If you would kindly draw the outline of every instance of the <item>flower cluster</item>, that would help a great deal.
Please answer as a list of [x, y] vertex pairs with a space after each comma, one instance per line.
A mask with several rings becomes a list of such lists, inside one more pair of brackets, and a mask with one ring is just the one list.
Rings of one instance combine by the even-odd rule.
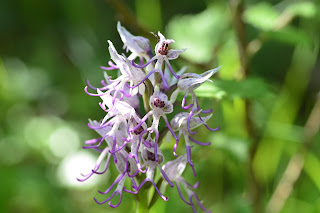
[[[149, 187], [153, 186], [161, 198], [166, 201], [169, 199], [162, 194], [155, 179], [157, 170], [161, 173], [162, 182], [158, 183], [168, 184], [172, 187], [176, 186], [182, 200], [192, 207], [193, 211], [196, 212], [193, 200], [206, 212], [208, 212], [199, 200], [193, 189], [197, 188], [199, 184], [191, 185], [181, 176], [188, 163], [192, 169], [194, 176], [197, 176], [191, 158], [191, 150], [193, 143], [203, 146], [207, 146], [211, 144], [200, 142], [191, 137], [197, 132], [193, 129], [203, 125], [212, 132], [220, 128], [211, 129], [206, 123], [211, 116], [212, 110], [203, 110], [199, 105], [194, 90], [200, 86], [212, 76], [220, 67], [207, 71], [202, 74], [186, 73], [185, 67], [176, 74], [169, 61], [179, 57], [186, 49], [171, 49], [169, 45], [175, 41], [166, 38], [158, 31], [159, 41], [155, 47], [155, 55], [153, 52], [149, 40], [143, 37], [133, 35], [118, 23], [117, 29], [127, 51], [131, 53], [128, 57], [119, 54], [110, 40], [109, 42], [109, 51], [112, 61], [108, 61], [109, 67], [100, 67], [105, 70], [118, 70], [120, 75], [115, 79], [111, 79], [105, 72], [105, 79], [101, 81], [101, 86], [97, 88], [93, 86], [88, 81], [84, 91], [91, 96], [99, 96], [103, 102], [98, 103], [106, 113], [105, 117], [100, 121], [89, 120], [88, 126], [95, 131], [102, 137], [86, 141], [85, 149], [93, 149], [101, 154], [89, 174], [83, 174], [79, 181], [85, 181], [94, 174], [102, 174], [106, 172], [112, 155], [114, 164], [119, 172], [118, 176], [107, 190], [99, 193], [107, 195], [110, 191], [111, 196], [102, 201], [94, 200], [99, 204], [107, 203], [112, 207], [118, 207], [121, 202], [123, 192], [137, 194], [146, 182], [150, 182]], [[173, 149], [173, 153], [176, 159], [166, 163], [160, 147], [164, 135], [173, 135], [175, 142]], [[174, 112], [174, 105], [180, 92], [185, 93], [181, 102], [181, 112], [173, 116], [169, 123], [167, 115]], [[176, 150], [182, 134], [183, 135], [187, 153], [178, 157]], [[118, 204], [112, 204], [111, 199], [117, 195], [121, 196]], [[187, 95], [191, 95], [191, 104], [185, 106]], [[181, 186], [189, 196], [186, 201], [181, 191]], [[159, 124], [162, 117], [166, 126]], [[144, 108], [139, 106], [141, 100], [144, 104]], [[88, 92], [89, 88], [96, 92]], [[210, 114], [202, 117], [203, 113]], [[124, 185], [129, 182], [130, 187]]]

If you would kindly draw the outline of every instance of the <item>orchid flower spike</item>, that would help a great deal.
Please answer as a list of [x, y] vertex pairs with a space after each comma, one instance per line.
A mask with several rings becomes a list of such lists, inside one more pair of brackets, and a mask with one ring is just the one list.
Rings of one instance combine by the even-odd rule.
[[[104, 192], [98, 192], [109, 197], [102, 201], [94, 200], [99, 204], [107, 203], [112, 208], [118, 207], [122, 201], [123, 192], [137, 194], [143, 186], [148, 190], [153, 186], [156, 192], [150, 202], [148, 208], [152, 206], [158, 195], [164, 200], [169, 200], [160, 191], [168, 184], [172, 187], [176, 186], [182, 200], [193, 208], [196, 213], [196, 203], [206, 212], [211, 212], [204, 208], [194, 191], [198, 186], [198, 181], [194, 186], [188, 183], [182, 176], [188, 162], [196, 177], [195, 168], [191, 156], [191, 149], [195, 143], [202, 146], [207, 146], [211, 144], [198, 141], [190, 137], [197, 132], [193, 130], [202, 125], [211, 131], [215, 131], [220, 128], [211, 129], [206, 122], [212, 117], [211, 110], [201, 110], [194, 90], [210, 79], [213, 74], [218, 71], [220, 67], [205, 72], [201, 74], [185, 73], [186, 67], [175, 73], [172, 68], [170, 61], [178, 58], [186, 49], [172, 49], [171, 45], [175, 40], [166, 38], [158, 31], [159, 40], [154, 49], [154, 55], [149, 40], [143, 37], [133, 35], [118, 22], [117, 28], [124, 47], [130, 55], [119, 54], [110, 40], [108, 48], [110, 55], [109, 67], [100, 67], [105, 70], [118, 70], [118, 78], [112, 79], [105, 71], [101, 86], [96, 87], [90, 84], [89, 80], [86, 81], [87, 85], [84, 90], [89, 96], [97, 96], [101, 98], [99, 105], [105, 113], [104, 118], [98, 121], [89, 120], [88, 126], [99, 134], [98, 138], [85, 141], [84, 149], [89, 149], [99, 152], [99, 157], [89, 172], [76, 179], [85, 181], [95, 174], [101, 175], [106, 172], [110, 163], [114, 163], [117, 170], [116, 179]], [[177, 158], [171, 161], [166, 162], [162, 152], [161, 141], [166, 132], [169, 137], [173, 136], [175, 140], [173, 148], [173, 153]], [[175, 108], [179, 92], [185, 93], [180, 105], [185, 110], [190, 109], [190, 111], [178, 113]], [[176, 151], [180, 139], [183, 134], [186, 149], [185, 153], [178, 157]], [[188, 93], [192, 98], [191, 105], [185, 106]], [[189, 199], [184, 198], [181, 191], [181, 185]], [[119, 195], [118, 204], [113, 198]], [[96, 93], [91, 93], [87, 89], [93, 89]], [[201, 113], [210, 113], [206, 116], [201, 116]], [[139, 58], [141, 64], [135, 64]], [[163, 117], [164, 125], [160, 122]], [[141, 201], [142, 196], [136, 199]], [[113, 161], [109, 162], [112, 156]]]

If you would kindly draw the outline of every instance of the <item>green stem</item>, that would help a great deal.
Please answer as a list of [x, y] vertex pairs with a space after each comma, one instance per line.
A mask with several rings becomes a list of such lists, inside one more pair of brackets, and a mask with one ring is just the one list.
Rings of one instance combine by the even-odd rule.
[[136, 200], [136, 213], [147, 213], [149, 212], [148, 203], [148, 192], [150, 187], [142, 187], [137, 195]]
[[[154, 204], [155, 204], [159, 197], [158, 193], [155, 191], [153, 195], [149, 205], [148, 208], [149, 209], [151, 209]], [[163, 181], [163, 178], [160, 178], [157, 184], [156, 185], [160, 190], [161, 185]]]
[[144, 202], [139, 202], [137, 199], [136, 204], [136, 213], [148, 213], [149, 211], [148, 207], [146, 206]]

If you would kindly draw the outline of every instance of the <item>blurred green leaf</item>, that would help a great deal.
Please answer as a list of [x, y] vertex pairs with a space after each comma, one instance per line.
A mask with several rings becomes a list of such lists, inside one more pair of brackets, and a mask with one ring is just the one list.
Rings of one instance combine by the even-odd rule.
[[276, 21], [280, 14], [277, 10], [274, 9], [270, 3], [264, 2], [260, 2], [262, 3], [255, 4], [247, 9], [246, 10], [243, 17], [245, 22], [254, 26], [255, 27], [264, 31], [272, 30], [276, 24]]
[[[271, 135], [275, 135], [274, 131], [275, 128], [273, 124], [276, 122], [284, 124], [288, 126], [292, 126], [297, 118], [298, 113], [303, 101], [303, 97], [307, 88], [311, 72], [316, 61], [318, 49], [307, 48], [302, 46], [298, 46], [295, 51], [293, 57], [283, 88], [278, 97], [272, 110], [273, 110], [263, 136], [260, 142], [254, 158], [253, 167], [258, 178], [263, 182], [269, 181], [273, 178], [280, 163], [282, 154], [287, 145], [287, 141], [271, 137]], [[291, 129], [285, 128], [283, 130], [282, 138], [286, 134], [291, 134]]]
[[267, 84], [261, 79], [255, 78], [249, 78], [243, 81], [227, 80], [214, 80], [214, 83], [205, 83], [195, 91], [196, 95], [200, 97], [214, 97], [220, 99], [226, 96], [231, 98], [238, 97], [252, 99], [259, 99], [271, 94]]
[[312, 153], [310, 153], [312, 152], [308, 153], [306, 158], [305, 161], [304, 169], [305, 171], [309, 176], [315, 184], [319, 190], [320, 192], [320, 162], [318, 158]]
[[231, 137], [224, 134], [220, 134], [212, 133], [214, 134], [210, 134], [209, 139], [210, 141], [214, 141], [214, 146], [217, 148], [219, 148], [227, 151], [235, 157], [235, 159], [239, 160], [243, 162], [246, 162], [248, 157], [248, 152], [249, 146], [248, 148], [249, 143], [248, 141], [243, 139]]
[[216, 85], [211, 83], [205, 82], [202, 86], [195, 90], [195, 92], [198, 97], [214, 98], [221, 99], [227, 95], [227, 93], [221, 89]]
[[310, 39], [307, 34], [303, 31], [294, 27], [288, 26], [284, 28], [276, 31], [272, 31], [266, 32], [266, 36], [272, 39], [273, 39], [290, 44], [296, 45], [298, 44], [311, 47], [312, 43]]
[[289, 125], [284, 123], [276, 122], [269, 122], [271, 123], [269, 124], [273, 126], [273, 130], [274, 131], [270, 132], [270, 136], [276, 139], [280, 139], [285, 141], [299, 143], [303, 140], [304, 134], [303, 136], [304, 131], [304, 127], [300, 126], [293, 125]]
[[304, 1], [302, 2], [295, 2], [289, 5], [288, 6], [285, 11], [287, 11], [293, 14], [294, 15], [300, 16], [308, 18], [310, 18], [316, 15], [317, 9], [316, 11], [316, 6], [313, 2], [309, 1]]
[[191, 61], [194, 61], [198, 63], [203, 63], [207, 62], [211, 59], [214, 48], [220, 45], [225, 38], [227, 34], [226, 32], [230, 24], [229, 18], [226, 14], [226, 8], [216, 6], [214, 7], [212, 6], [200, 13], [195, 15], [190, 15], [178, 16], [172, 19], [168, 25], [168, 38], [174, 38], [177, 42], [175, 44], [177, 48], [188, 48], [188, 51], [182, 54]]
[[234, 77], [237, 73], [240, 68], [239, 51], [238, 53], [237, 43], [237, 39], [236, 39], [234, 34], [231, 34], [224, 44], [222, 45], [217, 54], [217, 56], [219, 59], [219, 64], [223, 66], [221, 70], [220, 72], [219, 70], [219, 75], [221, 79], [228, 80], [234, 79]]

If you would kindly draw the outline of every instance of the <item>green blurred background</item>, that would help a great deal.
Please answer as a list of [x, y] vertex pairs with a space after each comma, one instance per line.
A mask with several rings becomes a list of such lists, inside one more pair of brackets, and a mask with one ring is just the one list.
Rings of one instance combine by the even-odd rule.
[[[98, 157], [96, 153], [81, 149], [84, 141], [96, 137], [95, 133], [87, 128], [87, 118], [100, 119], [105, 115], [98, 105], [99, 98], [89, 97], [83, 91], [86, 79], [96, 86], [104, 76], [100, 66], [106, 66], [109, 59], [107, 40], [112, 40], [119, 52], [123, 46], [116, 30], [116, 24], [118, 20], [133, 34], [147, 36], [153, 45], [158, 41], [150, 32], [161, 31], [167, 38], [175, 39], [174, 48], [190, 48], [173, 63], [175, 70], [187, 65], [189, 72], [202, 72], [222, 64], [221, 70], [214, 77], [214, 84], [205, 84], [196, 91], [203, 109], [214, 108], [214, 115], [208, 123], [211, 127], [221, 126], [221, 130], [212, 133], [201, 127], [195, 137], [198, 141], [212, 141], [211, 147], [194, 147], [192, 156], [198, 176], [194, 178], [189, 167], [185, 173], [186, 179], [193, 184], [200, 179], [201, 185], [196, 191], [206, 207], [216, 213], [241, 212], [320, 212], [320, 136], [319, 132], [320, 112], [319, 90], [320, 86], [319, 54], [320, 30], [320, 1], [274, 0], [267, 1], [249, 0], [185, 1], [136, 0], [130, 1], [104, 0], [49, 0], [45, 1], [31, 0], [4, 0], [0, 8], [0, 211], [5, 213], [94, 212], [135, 212], [135, 204], [132, 194], [126, 194], [119, 208], [113, 209], [106, 205], [100, 206], [93, 201], [94, 195], [100, 200], [106, 197], [97, 194], [97, 190], [105, 190], [116, 177], [115, 168], [111, 166], [111, 172], [83, 183], [78, 183], [76, 179], [82, 171], [89, 169]], [[191, 208], [180, 200], [176, 189], [167, 189], [168, 202], [159, 200], [150, 212], [191, 212]], [[172, 152], [173, 143], [162, 147], [167, 160], [173, 159]], [[178, 152], [182, 155], [184, 146], [181, 142]]]

